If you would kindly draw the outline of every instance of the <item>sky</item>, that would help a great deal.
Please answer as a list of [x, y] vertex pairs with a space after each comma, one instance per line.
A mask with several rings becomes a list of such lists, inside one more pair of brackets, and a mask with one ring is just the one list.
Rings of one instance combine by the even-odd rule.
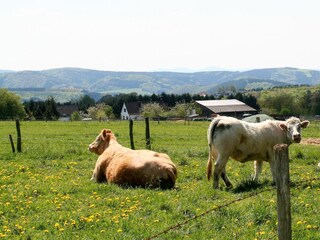
[[0, 69], [13, 70], [40, 70], [64, 67], [77, 67], [91, 69], [114, 71], [157, 71], [162, 70], [179, 71], [226, 70], [243, 70], [276, 67], [291, 67], [320, 70], [320, 0], [314, 0], [0, 0]]

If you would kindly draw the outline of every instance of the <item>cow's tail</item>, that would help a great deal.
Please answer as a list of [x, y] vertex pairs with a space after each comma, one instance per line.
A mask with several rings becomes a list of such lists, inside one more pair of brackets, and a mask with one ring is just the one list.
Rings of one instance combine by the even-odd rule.
[[216, 127], [218, 124], [220, 120], [221, 119], [214, 119], [210, 124], [207, 135], [208, 139], [209, 154], [207, 164], [207, 178], [209, 181], [212, 175], [212, 165], [213, 159], [212, 155], [213, 147], [213, 137]]

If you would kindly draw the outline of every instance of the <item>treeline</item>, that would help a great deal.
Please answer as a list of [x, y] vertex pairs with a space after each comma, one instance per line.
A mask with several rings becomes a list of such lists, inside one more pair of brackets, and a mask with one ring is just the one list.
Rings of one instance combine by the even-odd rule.
[[[87, 95], [82, 96], [78, 100], [62, 104], [56, 102], [54, 98], [50, 97], [44, 101], [36, 101], [32, 100], [24, 102], [20, 108], [16, 107], [9, 107], [12, 101], [16, 102], [16, 105], [19, 106], [19, 98], [14, 94], [3, 88], [3, 96], [7, 96], [2, 105], [9, 105], [6, 111], [4, 107], [0, 113], [0, 119], [13, 119], [17, 117], [21, 119], [38, 120], [57, 120], [59, 117], [58, 107], [61, 105], [75, 105], [77, 110], [73, 117], [76, 119], [80, 119], [83, 117], [90, 117], [96, 119], [100, 119], [104, 117], [109, 118], [119, 118], [123, 104], [126, 102], [140, 102], [144, 104], [151, 103], [158, 103], [164, 111], [169, 111], [179, 104], [188, 104], [189, 107], [197, 100], [209, 100], [222, 99], [222, 95], [218, 98], [213, 95], [193, 95], [188, 93], [179, 95], [177, 94], [168, 94], [164, 93], [160, 94], [144, 95], [139, 95], [135, 93], [112, 95], [106, 95], [96, 102], [94, 99]], [[228, 96], [231, 99], [235, 98], [258, 110], [260, 108], [255, 97], [238, 93], [237, 94]], [[19, 113], [15, 113], [15, 109], [19, 109]]]
[[234, 95], [225, 96], [221, 95], [217, 97], [213, 95], [209, 95], [191, 94], [187, 93], [179, 95], [180, 94], [168, 94], [164, 93], [160, 94], [144, 95], [139, 95], [136, 93], [132, 93], [128, 94], [106, 95], [97, 102], [111, 106], [116, 117], [120, 117], [121, 110], [124, 102], [131, 102], [152, 103], [157, 103], [168, 108], [173, 108], [178, 103], [191, 103], [197, 100], [215, 100], [224, 98], [231, 99], [237, 99], [258, 110], [260, 109], [259, 103], [258, 105], [257, 100], [254, 96], [240, 93], [237, 93]]
[[261, 107], [262, 112], [269, 114], [277, 114], [286, 116], [299, 115], [311, 116], [320, 115], [320, 91], [318, 90], [311, 92], [310, 90], [306, 90], [300, 97], [295, 94], [283, 91], [281, 91], [276, 94], [271, 94], [264, 97], [259, 98], [258, 101]]
[[35, 101], [31, 100], [28, 102], [24, 102], [24, 106], [26, 113], [26, 118], [32, 120], [30, 119], [43, 120], [57, 120], [59, 117], [59, 113], [57, 108], [57, 104], [53, 97], [49, 97], [47, 100], [43, 101]]
[[97, 102], [87, 94], [74, 101], [62, 104], [56, 102], [54, 98], [50, 97], [44, 101], [34, 101], [32, 100], [22, 103], [17, 95], [5, 89], [0, 89], [0, 119], [13, 119], [17, 118], [24, 119], [47, 120], [56, 120], [59, 118], [58, 105], [71, 105], [76, 106], [76, 111], [79, 118], [88, 116], [89, 117], [96, 116], [96, 119], [101, 119], [104, 115], [108, 118], [119, 118], [121, 111], [124, 102], [140, 102], [144, 104], [151, 103], [157, 103], [166, 111], [180, 108], [182, 103], [189, 106], [197, 100], [237, 99], [241, 101], [263, 113], [270, 114], [290, 116], [295, 115], [302, 115], [309, 116], [320, 115], [320, 89], [309, 90], [312, 88], [300, 89], [298, 95], [296, 90], [291, 92], [285, 90], [281, 91], [275, 91], [269, 90], [263, 95], [261, 92], [257, 93], [237, 93], [226, 96], [203, 95], [181, 94], [168, 94], [164, 93], [160, 94], [144, 95], [140, 95], [136, 93], [112, 95], [106, 95]]

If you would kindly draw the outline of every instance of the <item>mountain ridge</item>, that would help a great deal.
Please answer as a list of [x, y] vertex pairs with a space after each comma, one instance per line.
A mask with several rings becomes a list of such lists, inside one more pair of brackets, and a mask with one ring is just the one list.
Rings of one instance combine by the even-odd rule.
[[27, 70], [25, 71], [10, 71], [0, 72], [0, 88], [19, 89], [24, 89], [41, 88], [52, 91], [65, 91], [69, 89], [74, 91], [95, 92], [101, 94], [112, 94], [134, 92], [141, 94], [159, 94], [163, 92], [178, 94], [187, 93], [194, 94], [202, 92], [209, 93], [215, 93], [222, 87], [234, 85], [237, 89], [250, 89], [257, 85], [259, 89], [269, 88], [274, 86], [291, 85], [315, 85], [320, 84], [320, 71], [314, 70], [285, 67], [286, 68], [270, 68], [254, 69], [246, 71], [207, 71], [186, 73], [165, 71], [146, 72], [140, 71], [135, 72], [131, 71], [108, 71], [80, 68], [57, 68], [38, 71]]

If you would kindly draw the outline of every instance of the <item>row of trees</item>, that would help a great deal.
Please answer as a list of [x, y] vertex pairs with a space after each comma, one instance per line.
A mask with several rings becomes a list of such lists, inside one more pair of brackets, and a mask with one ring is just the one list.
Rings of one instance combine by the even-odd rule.
[[[160, 94], [144, 95], [139, 95], [136, 93], [131, 93], [129, 94], [106, 95], [99, 100], [99, 103], [105, 103], [105, 104], [113, 107], [114, 113], [116, 117], [119, 117], [124, 102], [132, 102], [153, 103], [157, 103], [163, 107], [165, 107], [164, 110], [168, 110], [174, 108], [178, 104], [187, 104], [189, 105], [197, 100], [211, 100], [222, 99], [224, 96], [215, 97], [214, 95], [202, 95], [196, 94], [192, 95], [188, 93], [182, 94], [181, 95], [175, 94], [168, 94], [164, 93]], [[241, 101], [254, 108], [259, 110], [260, 108], [255, 97], [251, 95], [247, 95], [240, 93], [234, 95], [230, 95], [226, 98], [233, 99], [237, 99]]]
[[49, 97], [47, 100], [43, 101], [36, 101], [30, 100], [29, 102], [25, 102], [24, 105], [26, 113], [26, 118], [32, 120], [36, 120], [34, 119], [41, 120], [57, 120], [59, 117], [59, 113], [57, 109], [57, 104], [54, 99], [53, 97]]
[[[72, 115], [73, 120], [81, 119], [83, 117], [90, 117], [94, 119], [115, 118], [119, 118], [122, 106], [124, 102], [140, 101], [145, 104], [142, 114], [149, 117], [156, 116], [179, 117], [185, 117], [186, 113], [191, 113], [191, 110], [196, 108], [195, 100], [208, 100], [221, 99], [211, 95], [206, 96], [185, 94], [179, 95], [166, 93], [149, 95], [139, 95], [134, 92], [129, 94], [106, 95], [97, 102], [89, 96], [85, 95], [75, 101], [65, 104], [75, 104], [79, 110]], [[230, 99], [237, 99], [258, 110], [261, 108], [262, 112], [269, 114], [294, 115], [320, 115], [320, 90], [313, 91], [307, 90], [298, 96], [281, 91], [275, 94], [269, 94], [266, 96], [256, 98], [252, 95], [244, 94], [239, 92], [234, 95], [227, 96]], [[19, 97], [5, 89], [0, 89], [0, 119], [13, 119], [18, 118], [22, 119], [55, 120], [59, 118], [58, 107], [60, 104], [55, 102], [54, 98], [50, 97], [44, 101], [30, 101], [22, 103]]]
[[[216, 99], [213, 95], [169, 94], [164, 93], [156, 95], [139, 95], [135, 93], [131, 93], [129, 94], [106, 95], [97, 102], [94, 99], [87, 95], [82, 96], [78, 100], [64, 104], [76, 105], [78, 110], [72, 115], [72, 119], [76, 120], [85, 117], [89, 117], [94, 119], [115, 118], [119, 118], [122, 106], [124, 102], [131, 102], [138, 101], [144, 103], [144, 108], [142, 114], [145, 116], [150, 116], [183, 117], [197, 107], [195, 103], [196, 100], [212, 100]], [[55, 120], [59, 118], [58, 108], [61, 103], [56, 103], [53, 97], [49, 97], [46, 101], [35, 101], [31, 100], [22, 104], [20, 102], [19, 97], [5, 89], [1, 89], [2, 95], [2, 105], [0, 105], [0, 118], [5, 119], [23, 118], [39, 120]], [[259, 109], [256, 98], [238, 93], [234, 96], [230, 96], [227, 98], [235, 98], [246, 103], [254, 108]], [[11, 103], [14, 102], [15, 106]], [[198, 107], [198, 113], [200, 111]]]
[[259, 103], [262, 107], [262, 112], [269, 114], [292, 115], [304, 115], [309, 116], [320, 115], [320, 92], [319, 90], [312, 92], [308, 89], [302, 96], [298, 97], [291, 94], [280, 91], [279, 93], [262, 98], [259, 98]]

